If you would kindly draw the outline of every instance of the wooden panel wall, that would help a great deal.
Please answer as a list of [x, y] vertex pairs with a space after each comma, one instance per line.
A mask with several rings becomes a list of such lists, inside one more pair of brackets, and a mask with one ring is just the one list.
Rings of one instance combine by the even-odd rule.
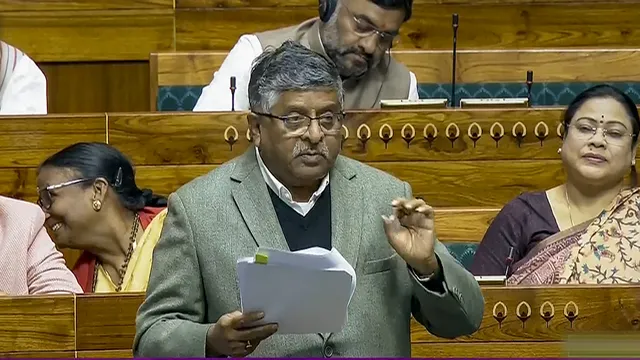
[[149, 80], [149, 66], [148, 61], [99, 61], [97, 62], [49, 62], [40, 64], [48, 82], [48, 95], [49, 113], [86, 113], [124, 111], [150, 111], [149, 100], [150, 95]]
[[155, 51], [170, 51], [174, 49], [174, 0], [93, 0], [79, 1], [57, 0], [0, 0], [0, 39], [21, 49], [39, 64], [47, 77], [50, 113], [125, 111], [144, 111], [149, 109], [149, 67], [148, 63], [149, 53]]
[[[240, 35], [294, 24], [317, 15], [317, 0], [139, 0], [87, 1], [53, 0], [0, 0], [0, 38], [24, 50], [43, 67], [49, 81], [50, 109], [51, 113], [68, 112], [142, 111], [149, 110], [148, 58], [150, 52], [206, 50], [228, 51]], [[451, 14], [456, 11], [460, 16], [458, 49], [587, 48], [640, 48], [640, 12], [636, 11], [639, 0], [630, 0], [614, 3], [603, 0], [584, 0], [579, 3], [568, 0], [418, 0], [414, 4], [414, 16], [402, 29], [398, 50], [449, 50], [451, 46]]]
[[[470, 0], [454, 4], [435, 4], [435, 0], [422, 5], [414, 2], [413, 17], [401, 30], [401, 39], [396, 48], [401, 49], [450, 49], [452, 45], [452, 30], [451, 17], [453, 13], [459, 13], [458, 49], [501, 49], [567, 47], [637, 47], [640, 43], [640, 24], [638, 20], [637, 4], [569, 2], [539, 5], [524, 1], [514, 4], [495, 3], [479, 5]], [[198, 8], [185, 8], [179, 0], [176, 11], [176, 46], [178, 50], [227, 50], [233, 45], [239, 35], [264, 29], [264, 23], [270, 27], [295, 24], [303, 20], [317, 15], [317, 3], [312, 0], [300, 0], [298, 6], [281, 7], [275, 13], [270, 1], [265, 1], [263, 8], [252, 5], [251, 9], [240, 6], [215, 7], [215, 1], [196, 1]], [[204, 30], [225, 35], [218, 37], [212, 37]], [[247, 18], [264, 19], [259, 22], [246, 22]], [[195, 5], [188, 2], [184, 5]]]

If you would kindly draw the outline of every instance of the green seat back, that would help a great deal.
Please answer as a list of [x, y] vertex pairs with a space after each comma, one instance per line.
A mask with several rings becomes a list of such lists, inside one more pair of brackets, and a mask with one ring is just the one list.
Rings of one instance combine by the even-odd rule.
[[[597, 83], [576, 82], [572, 83], [534, 83], [532, 87], [531, 100], [532, 106], [566, 106], [578, 93]], [[467, 98], [511, 98], [527, 96], [527, 89], [524, 83], [475, 83], [471, 84], [456, 84], [456, 99]], [[203, 86], [163, 86], [158, 89], [157, 106], [157, 111], [192, 111], [202, 91]], [[450, 84], [419, 84], [419, 98], [451, 98], [451, 89]], [[616, 82], [611, 84], [626, 92], [636, 103], [640, 103], [640, 82]]]

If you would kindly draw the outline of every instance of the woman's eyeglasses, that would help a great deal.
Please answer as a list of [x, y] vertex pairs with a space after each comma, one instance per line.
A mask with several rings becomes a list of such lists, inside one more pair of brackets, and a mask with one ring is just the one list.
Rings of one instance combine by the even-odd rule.
[[[602, 132], [603, 140], [610, 145], [619, 146], [625, 145], [628, 139], [634, 137], [634, 134], [629, 132], [628, 130], [620, 127], [603, 127]], [[574, 137], [579, 140], [585, 141], [594, 137], [597, 133], [599, 127], [591, 121], [586, 119], [580, 120], [573, 122], [570, 126], [575, 130]]]
[[54, 190], [81, 183], [92, 180], [94, 180], [90, 178], [82, 178], [80, 179], [76, 179], [53, 185], [50, 185], [42, 189], [37, 188], [38, 195], [38, 199], [37, 204], [44, 210], [49, 210], [53, 202], [52, 197], [51, 191]]

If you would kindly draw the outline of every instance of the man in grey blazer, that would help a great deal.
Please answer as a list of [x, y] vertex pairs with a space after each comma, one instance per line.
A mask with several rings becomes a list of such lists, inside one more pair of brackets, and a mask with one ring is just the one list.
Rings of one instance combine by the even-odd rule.
[[[410, 357], [410, 319], [412, 314], [431, 334], [451, 339], [476, 332], [483, 318], [484, 300], [477, 282], [448, 252], [434, 234], [433, 209], [422, 200], [412, 198], [410, 186], [386, 173], [339, 155], [343, 120], [343, 90], [338, 71], [330, 61], [299, 44], [286, 41], [280, 48], [263, 53], [255, 62], [249, 85], [249, 96], [252, 112], [248, 118], [254, 144], [245, 154], [190, 182], [171, 195], [163, 232], [155, 249], [146, 300], [139, 309], [134, 347], [134, 356], [151, 357], [257, 356], [266, 357]], [[347, 323], [341, 332], [328, 334], [278, 335], [277, 324], [255, 325], [265, 314], [241, 314], [235, 260], [255, 254], [257, 246], [294, 251], [315, 246], [337, 249], [356, 271], [357, 285], [348, 309]]]

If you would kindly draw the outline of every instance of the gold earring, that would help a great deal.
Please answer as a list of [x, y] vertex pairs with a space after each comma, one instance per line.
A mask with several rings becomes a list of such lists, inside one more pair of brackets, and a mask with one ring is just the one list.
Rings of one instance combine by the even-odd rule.
[[98, 200], [94, 200], [92, 204], [92, 206], [95, 212], [96, 211], [100, 211], [102, 203]]

